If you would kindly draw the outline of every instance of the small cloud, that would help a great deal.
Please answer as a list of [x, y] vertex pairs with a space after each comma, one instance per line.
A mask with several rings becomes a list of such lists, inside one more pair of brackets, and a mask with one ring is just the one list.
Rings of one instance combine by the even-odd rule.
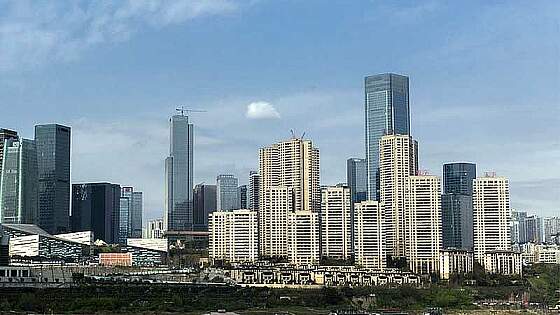
[[280, 115], [273, 105], [267, 102], [259, 101], [261, 102], [254, 102], [250, 103], [247, 107], [246, 117], [250, 119], [279, 119]]

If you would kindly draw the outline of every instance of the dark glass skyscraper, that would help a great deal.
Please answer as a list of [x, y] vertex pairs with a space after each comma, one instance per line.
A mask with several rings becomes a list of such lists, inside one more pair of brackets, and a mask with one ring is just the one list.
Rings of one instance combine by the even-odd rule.
[[165, 161], [166, 183], [166, 198], [164, 218], [164, 224], [166, 229], [170, 231], [184, 231], [192, 229], [193, 221], [193, 125], [188, 122], [188, 116], [182, 115], [175, 115], [170, 118], [170, 154]]
[[351, 193], [352, 203], [352, 208], [355, 203], [367, 200], [367, 187], [366, 160], [358, 158], [349, 158], [347, 161], [347, 183], [350, 189]]
[[389, 73], [365, 77], [365, 147], [366, 151], [367, 185], [367, 196], [368, 200], [379, 200], [379, 143], [382, 136], [395, 134], [410, 135], [409, 98], [409, 79], [405, 76]]
[[473, 206], [472, 202], [473, 186], [473, 181], [476, 177], [476, 165], [471, 163], [449, 163], [443, 165], [443, 184], [442, 207], [442, 238], [444, 248], [457, 248], [471, 250], [473, 249]]
[[216, 201], [217, 201], [216, 194], [216, 185], [211, 185], [199, 184], [194, 187], [194, 229], [198, 231], [208, 231], [208, 217], [212, 212], [216, 211], [217, 206]]
[[69, 231], [70, 191], [70, 160], [71, 128], [57, 124], [35, 125], [35, 139], [37, 150], [37, 156], [39, 183], [39, 226], [51, 234], [65, 233]]

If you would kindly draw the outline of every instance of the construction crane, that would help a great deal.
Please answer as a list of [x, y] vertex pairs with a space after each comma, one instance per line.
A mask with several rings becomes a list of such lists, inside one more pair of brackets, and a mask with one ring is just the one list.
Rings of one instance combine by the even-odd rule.
[[182, 115], [180, 116], [185, 116], [185, 113], [190, 113], [194, 112], [199, 113], [208, 112], [205, 110], [200, 110], [184, 108], [184, 106], [183, 106], [176, 108], [176, 111], [180, 113]]

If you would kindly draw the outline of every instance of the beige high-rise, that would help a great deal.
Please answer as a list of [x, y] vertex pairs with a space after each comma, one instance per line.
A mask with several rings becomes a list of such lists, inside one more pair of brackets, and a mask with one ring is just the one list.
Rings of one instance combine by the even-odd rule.
[[360, 266], [367, 268], [378, 270], [382, 270], [386, 268], [386, 255], [385, 228], [383, 219], [385, 215], [382, 204], [377, 201], [364, 201], [355, 204], [354, 215], [354, 247], [355, 263]]
[[440, 178], [436, 176], [426, 175], [421, 176], [411, 176], [406, 179], [405, 202], [405, 252], [411, 271], [421, 274], [437, 273], [439, 269], [440, 252], [442, 247], [441, 212], [441, 197]]
[[497, 177], [492, 174], [488, 174], [484, 177], [476, 178], [473, 182], [473, 202], [474, 248], [475, 258], [480, 264], [484, 265], [484, 254], [490, 251], [510, 249], [510, 225], [511, 215], [509, 193], [509, 183], [507, 179], [503, 177]]
[[338, 186], [322, 187], [321, 210], [322, 250], [322, 256], [337, 259], [345, 260], [350, 258], [351, 254], [352, 242], [351, 201], [351, 196], [350, 187], [340, 185]]
[[388, 135], [382, 137], [380, 143], [380, 159], [379, 164], [380, 168], [379, 172], [380, 180], [380, 201], [384, 206], [385, 211], [386, 237], [387, 254], [397, 257], [406, 256], [405, 249], [405, 218], [404, 214], [405, 208], [405, 194], [406, 182], [408, 177], [417, 173], [418, 169], [418, 161], [417, 156], [418, 144], [411, 136], [405, 135]]
[[288, 218], [293, 209], [292, 200], [292, 189], [284, 186], [268, 187], [260, 198], [260, 208], [258, 213], [259, 223], [259, 251], [261, 258], [272, 257], [288, 257], [287, 240]]

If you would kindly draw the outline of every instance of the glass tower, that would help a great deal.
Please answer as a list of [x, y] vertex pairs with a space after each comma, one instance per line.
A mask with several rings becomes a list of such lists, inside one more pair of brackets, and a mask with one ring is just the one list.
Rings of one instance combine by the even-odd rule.
[[449, 163], [443, 165], [443, 184], [442, 207], [442, 239], [444, 248], [456, 248], [469, 250], [473, 250], [473, 206], [472, 202], [473, 188], [473, 181], [476, 177], [476, 165], [472, 163]]
[[367, 196], [367, 200], [379, 200], [379, 143], [382, 136], [395, 134], [406, 135], [410, 135], [409, 98], [409, 79], [405, 76], [389, 73], [365, 77], [365, 133]]
[[170, 231], [181, 231], [192, 230], [193, 220], [193, 124], [189, 123], [188, 117], [182, 114], [172, 116], [169, 121], [170, 123], [170, 153], [165, 161], [166, 183], [166, 198], [164, 220], [165, 228]]
[[349, 187], [351, 192], [352, 208], [355, 203], [367, 200], [367, 185], [366, 164], [366, 160], [358, 158], [349, 158], [347, 161], [347, 183]]
[[238, 209], [240, 203], [238, 197], [238, 179], [232, 175], [217, 175], [217, 193], [217, 211], [227, 211], [231, 210]]
[[37, 150], [37, 157], [39, 181], [39, 226], [51, 234], [65, 233], [69, 231], [70, 191], [70, 160], [71, 128], [57, 124], [35, 125], [35, 139]]

